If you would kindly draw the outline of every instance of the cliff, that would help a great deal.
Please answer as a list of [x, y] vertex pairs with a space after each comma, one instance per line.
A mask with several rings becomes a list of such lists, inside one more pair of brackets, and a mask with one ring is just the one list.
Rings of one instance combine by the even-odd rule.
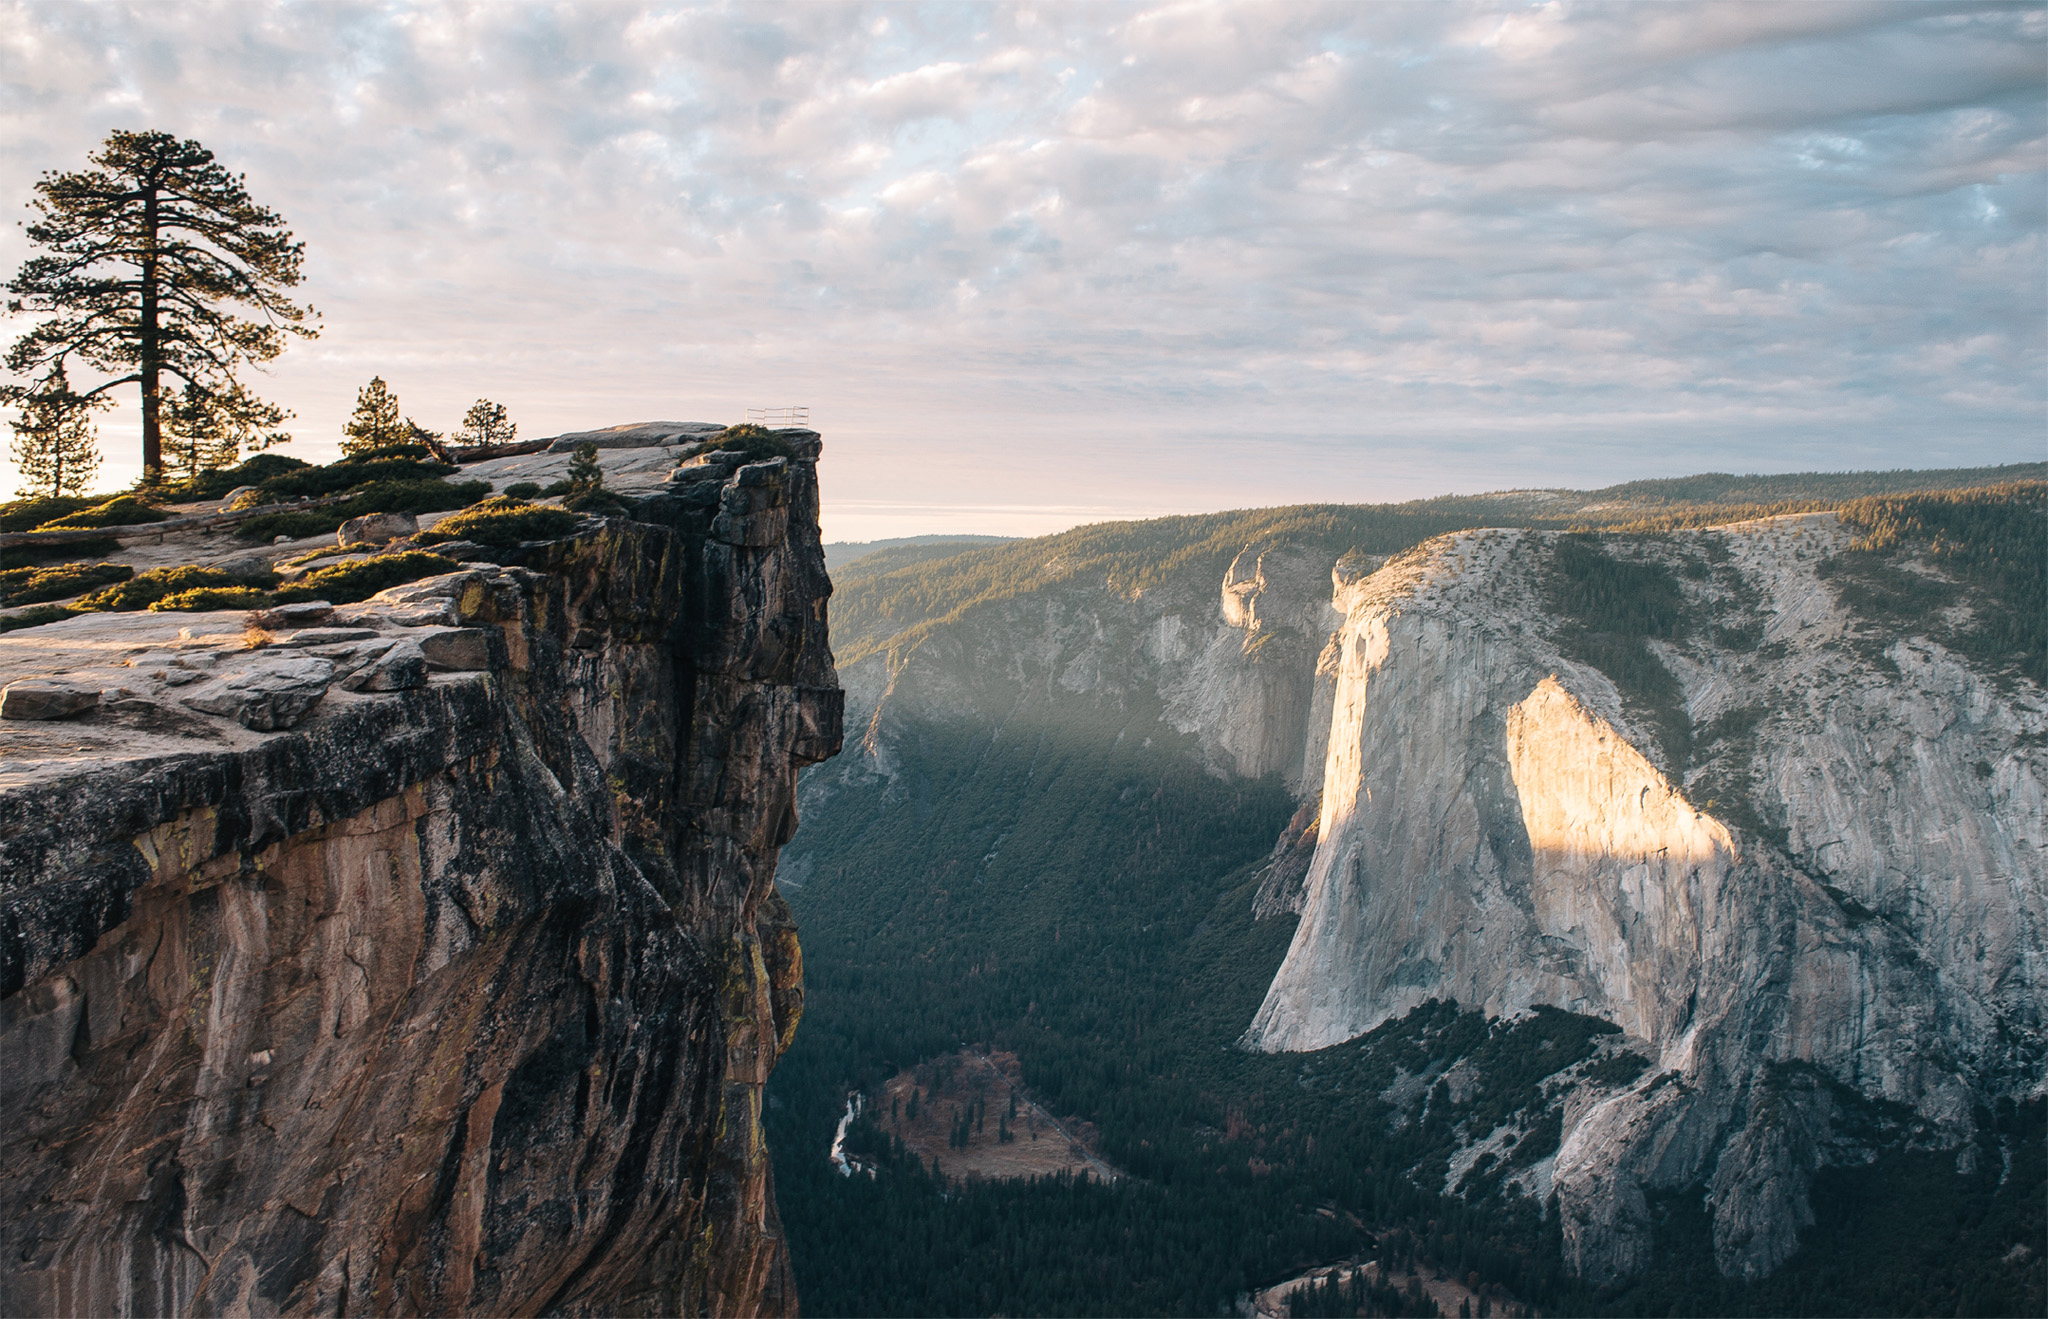
[[[1558, 1194], [1567, 1263], [1597, 1280], [1634, 1272], [1650, 1259], [1649, 1195], [1705, 1183], [1721, 1270], [1756, 1277], [1788, 1257], [1811, 1218], [1806, 1181], [1814, 1167], [1871, 1152], [1840, 1130], [1846, 1110], [1876, 1104], [1917, 1142], [1971, 1157], [1981, 1109], [2043, 1092], [2048, 913], [2042, 756], [2048, 709], [2032, 683], [1991, 679], [1934, 640], [1861, 629], [1817, 572], [1851, 537], [1832, 513], [1620, 541], [1614, 553], [1680, 583], [1697, 621], [1683, 646], [1650, 642], [1682, 701], [1681, 736], [1595, 666], [1572, 660], [1567, 624], [1546, 601], [1559, 537], [1495, 530], [1443, 538], [1337, 593], [1345, 614], [1317, 840], [1294, 941], [1245, 1039], [1262, 1050], [1312, 1050], [1353, 1038], [1431, 998], [1510, 1016], [1546, 1004], [1611, 1020], [1653, 1064], [1629, 1084], [1579, 1083], [1561, 1107], [1563, 1145], [1530, 1185]], [[1473, 1142], [1501, 1144], [1505, 1130], [1467, 1132]]]
[[789, 913], [773, 886], [779, 848], [794, 832], [796, 771], [837, 752], [842, 704], [827, 639], [813, 434], [788, 432], [796, 457], [749, 464], [729, 453], [683, 467], [623, 518], [590, 521], [569, 538], [471, 554], [465, 570], [252, 630], [241, 614], [94, 614], [0, 636], [0, 670], [15, 714], [83, 713], [0, 724], [0, 1120], [10, 1136], [0, 1157], [0, 1311], [16, 1314], [795, 1313], [796, 1303], [761, 1137], [762, 1086], [802, 1012], [801, 962]]

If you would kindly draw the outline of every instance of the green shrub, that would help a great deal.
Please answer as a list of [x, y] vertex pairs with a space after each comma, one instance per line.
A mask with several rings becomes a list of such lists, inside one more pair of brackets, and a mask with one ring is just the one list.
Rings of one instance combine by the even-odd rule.
[[422, 544], [461, 540], [492, 546], [509, 546], [528, 541], [554, 539], [566, 535], [581, 523], [582, 519], [574, 513], [558, 509], [544, 508], [500, 496], [482, 502], [443, 520], [416, 538]]
[[110, 584], [125, 581], [133, 577], [135, 571], [127, 565], [109, 563], [69, 564], [52, 568], [26, 567], [0, 571], [0, 605], [12, 606], [57, 600]]
[[157, 493], [168, 500], [181, 501], [214, 500], [241, 486], [257, 486], [292, 471], [308, 468], [309, 464], [302, 460], [272, 453], [259, 453], [232, 467], [203, 472], [178, 485], [160, 487]]
[[101, 496], [61, 496], [20, 499], [0, 505], [0, 533], [26, 532], [56, 519], [94, 506], [104, 501]]
[[337, 604], [352, 603], [366, 599], [382, 590], [461, 569], [461, 563], [439, 555], [417, 551], [407, 551], [395, 554], [375, 556], [318, 570], [276, 592], [275, 599], [281, 603], [305, 600], [324, 600]]
[[296, 539], [334, 533], [350, 515], [340, 510], [343, 506], [338, 505], [323, 509], [266, 514], [235, 525], [234, 534], [244, 540], [268, 542], [281, 535]]
[[60, 620], [72, 615], [77, 610], [61, 605], [48, 605], [25, 610], [18, 614], [0, 616], [0, 633], [36, 626]]
[[291, 470], [257, 483], [264, 502], [281, 502], [303, 497], [314, 498], [346, 491], [376, 481], [419, 481], [448, 476], [457, 470], [454, 466], [429, 460], [423, 447], [407, 445], [380, 449], [323, 466]]
[[279, 454], [261, 453], [250, 457], [235, 467], [206, 474], [206, 479], [220, 487], [214, 498], [240, 485], [258, 485], [289, 472], [308, 468], [311, 464], [299, 459]]
[[542, 494], [543, 488], [540, 483], [532, 481], [522, 481], [509, 484], [503, 492], [504, 496], [522, 499], [532, 499]]
[[757, 424], [744, 423], [730, 427], [713, 436], [699, 452], [740, 452], [753, 461], [765, 461], [774, 457], [794, 457], [794, 447], [789, 441]]
[[138, 525], [163, 521], [169, 516], [132, 495], [121, 495], [93, 507], [73, 512], [45, 523], [34, 530], [65, 530]]
[[432, 479], [373, 482], [362, 487], [342, 506], [348, 518], [374, 513], [400, 512], [417, 514], [463, 508], [491, 496], [491, 484], [483, 481], [455, 483]]
[[563, 500], [563, 508], [577, 512], [609, 516], [627, 512], [631, 506], [627, 500], [612, 492], [598, 486], [576, 490]]
[[0, 550], [0, 570], [10, 570], [56, 562], [77, 562], [118, 552], [121, 546], [115, 537], [107, 536], [63, 543], [22, 545]]
[[145, 609], [167, 597], [205, 587], [242, 587], [265, 588], [274, 583], [274, 577], [267, 573], [255, 576], [236, 575], [220, 569], [190, 565], [149, 570], [81, 599], [75, 607], [81, 610], [126, 612]]
[[[576, 488], [575, 484], [567, 479], [554, 481], [539, 492], [543, 497], [552, 497], [565, 496], [574, 492]], [[507, 494], [513, 493], [508, 489]]]
[[332, 533], [350, 518], [383, 512], [429, 513], [465, 507], [491, 495], [489, 483], [481, 481], [450, 483], [440, 478], [456, 470], [448, 465], [418, 460], [412, 454], [427, 452], [421, 445], [392, 446], [320, 468], [295, 469], [259, 486], [259, 497], [266, 503], [352, 491], [348, 500], [318, 509], [283, 511], [251, 519], [236, 526], [235, 535], [250, 541], [271, 541], [281, 534], [296, 539]]
[[256, 608], [269, 604], [271, 598], [266, 592], [243, 586], [208, 586], [185, 590], [152, 602], [147, 608], [152, 611], [194, 611]]

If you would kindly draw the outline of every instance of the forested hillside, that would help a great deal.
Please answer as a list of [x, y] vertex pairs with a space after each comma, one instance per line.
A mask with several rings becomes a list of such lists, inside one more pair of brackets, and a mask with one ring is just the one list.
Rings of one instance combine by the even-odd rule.
[[1596, 491], [1523, 491], [1443, 498], [1392, 505], [1307, 505], [1090, 525], [1050, 536], [945, 554], [942, 546], [909, 546], [868, 556], [843, 582], [836, 575], [832, 625], [835, 652], [843, 662], [855, 662], [881, 645], [913, 645], [933, 623], [958, 616], [964, 609], [1070, 581], [1094, 580], [1122, 592], [1141, 592], [1175, 575], [1217, 576], [1244, 546], [1262, 538], [1285, 537], [1336, 553], [1393, 554], [1445, 532], [1483, 526], [1600, 530], [1696, 526], [1780, 513], [1809, 511], [1899, 493], [2048, 482], [2048, 462], [1979, 469], [1748, 477], [1706, 476], [1627, 484]]

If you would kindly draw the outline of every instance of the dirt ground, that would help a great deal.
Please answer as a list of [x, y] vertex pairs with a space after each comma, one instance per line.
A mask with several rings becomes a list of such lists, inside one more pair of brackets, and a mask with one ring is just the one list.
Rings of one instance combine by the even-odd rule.
[[[949, 1177], [1010, 1179], [1065, 1172], [1114, 1181], [1123, 1176], [1094, 1152], [1092, 1125], [1058, 1120], [1027, 1096], [1016, 1055], [998, 1051], [986, 1055], [962, 1051], [899, 1073], [886, 1082], [872, 1109], [879, 1127], [897, 1138], [929, 1166], [935, 1161]], [[950, 1140], [963, 1116], [969, 1120], [965, 1148], [955, 1147]], [[1001, 1139], [1006, 1127], [1012, 1138]]]

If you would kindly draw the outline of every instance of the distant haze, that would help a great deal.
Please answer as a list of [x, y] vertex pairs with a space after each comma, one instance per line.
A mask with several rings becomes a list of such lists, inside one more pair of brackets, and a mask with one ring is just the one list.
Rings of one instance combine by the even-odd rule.
[[[307, 242], [305, 297], [326, 315], [322, 340], [294, 347], [256, 387], [298, 412], [296, 455], [330, 458], [358, 385], [381, 373], [417, 420], [447, 430], [478, 395], [506, 402], [524, 437], [660, 418], [737, 421], [748, 407], [806, 403], [827, 439], [825, 533], [837, 541], [945, 533], [1035, 534], [1105, 518], [1313, 501], [1378, 501], [1521, 486], [1590, 487], [1684, 473], [1978, 465], [2047, 457], [2048, 243], [2044, 243], [2047, 9], [1965, 4], [1319, 5], [353, 5], [0, 3], [0, 203], [20, 205], [42, 169], [76, 170], [110, 128], [154, 128], [201, 139]], [[133, 478], [138, 421], [132, 406], [104, 418], [108, 485]], [[29, 251], [13, 224], [0, 231], [0, 267], [10, 276]]]

